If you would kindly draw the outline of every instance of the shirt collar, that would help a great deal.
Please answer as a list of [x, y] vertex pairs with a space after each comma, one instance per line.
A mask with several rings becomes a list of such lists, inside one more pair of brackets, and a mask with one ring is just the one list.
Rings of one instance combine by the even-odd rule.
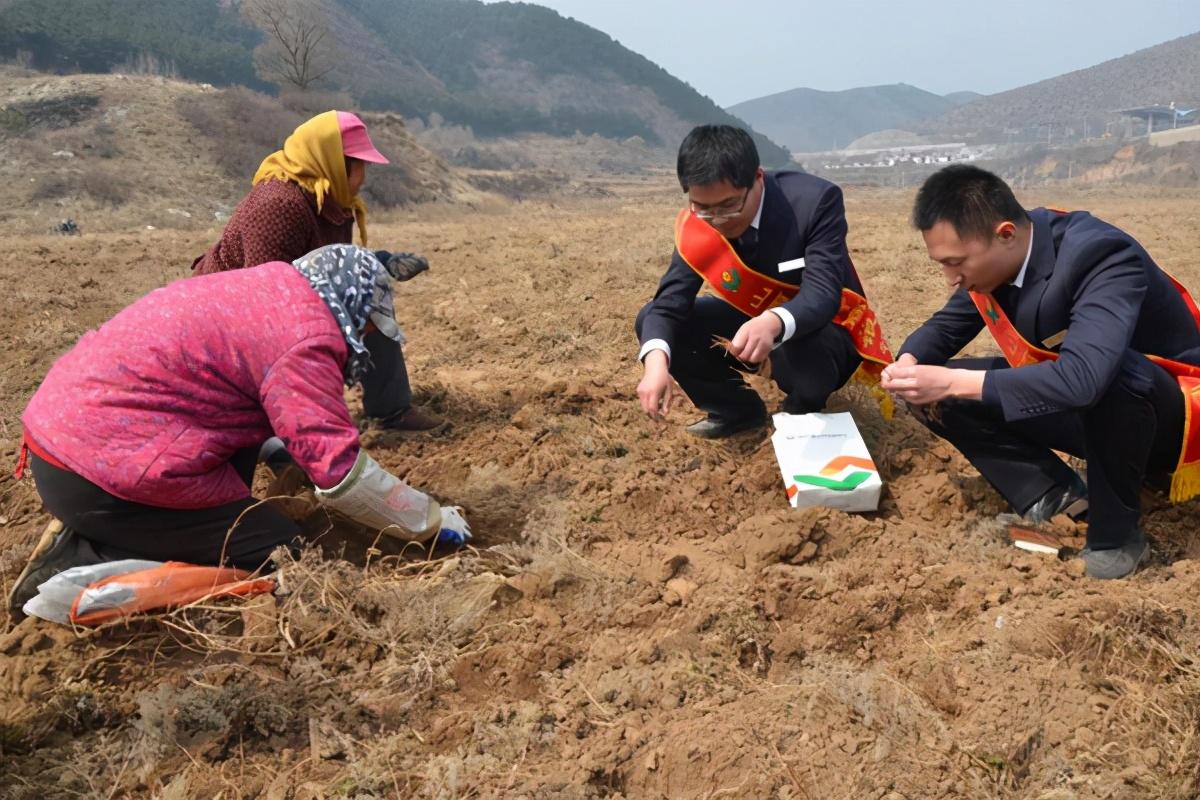
[[1027, 253], [1023, 264], [1018, 274], [1011, 284], [1018, 288], [1022, 288], [1031, 256], [1033, 244], [1033, 227], [1031, 224], [1030, 229], [1030, 238]]
[[759, 230], [761, 218], [765, 199], [766, 192], [765, 185], [765, 177], [763, 183], [763, 189], [760, 194], [760, 198], [757, 210], [750, 227]]

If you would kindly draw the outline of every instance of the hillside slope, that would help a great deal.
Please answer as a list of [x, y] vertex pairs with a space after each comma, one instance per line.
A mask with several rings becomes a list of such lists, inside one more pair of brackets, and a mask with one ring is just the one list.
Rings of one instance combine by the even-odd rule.
[[982, 98], [952, 110], [922, 126], [920, 132], [969, 133], [983, 139], [1003, 141], [1004, 131], [1056, 123], [1082, 128], [1084, 121], [1101, 126], [1117, 109], [1174, 102], [1186, 107], [1200, 101], [1200, 33], [1195, 33], [1084, 69]]
[[[0, 179], [8, 189], [8, 201], [0, 211], [0, 223], [8, 230], [43, 230], [69, 216], [87, 230], [152, 226], [160, 228], [219, 224], [249, 188], [251, 176], [263, 157], [275, 149], [305, 116], [281, 106], [276, 99], [239, 87], [224, 89], [158, 77], [114, 75], [52, 76], [0, 68]], [[372, 168], [364, 195], [375, 208], [454, 199], [473, 192], [445, 162], [418, 144], [397, 115], [367, 114], [372, 137], [392, 164]]]
[[756, 128], [795, 152], [812, 152], [839, 148], [866, 134], [889, 129], [907, 129], [919, 120], [944, 114], [955, 106], [955, 101], [906, 84], [893, 84], [831, 92], [805, 88], [799, 88], [739, 103], [727, 109], [732, 113], [743, 118]]
[[[635, 136], [672, 148], [693, 124], [708, 122], [740, 122], [696, 90], [603, 33], [549, 9], [525, 3], [483, 3], [478, 0], [254, 0], [289, 9], [327, 34], [313, 56], [332, 71], [323, 79], [324, 88], [346, 90], [362, 107], [471, 126], [477, 134], [489, 136], [534, 132], [569, 136], [577, 132], [620, 138]], [[271, 40], [250, 23], [264, 24], [247, 0], [15, 0], [0, 9], [0, 58], [24, 51], [38, 68], [101, 70], [148, 56], [183, 77], [215, 83], [254, 85], [277, 79], [262, 65]], [[784, 150], [761, 136], [757, 139], [765, 162], [778, 165], [789, 160]]]

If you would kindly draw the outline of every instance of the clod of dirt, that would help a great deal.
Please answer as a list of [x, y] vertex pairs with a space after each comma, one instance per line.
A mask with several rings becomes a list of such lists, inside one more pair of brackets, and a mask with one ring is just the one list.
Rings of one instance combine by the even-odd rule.
[[753, 516], [745, 520], [738, 527], [729, 546], [743, 550], [748, 568], [754, 570], [775, 563], [802, 563], [816, 556], [819, 542], [824, 536], [824, 523], [830, 513], [819, 509], [801, 510], [786, 508]]

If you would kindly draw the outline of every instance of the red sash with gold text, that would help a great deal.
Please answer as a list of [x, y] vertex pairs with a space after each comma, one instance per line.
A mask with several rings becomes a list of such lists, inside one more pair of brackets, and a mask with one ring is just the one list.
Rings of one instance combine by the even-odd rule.
[[[675, 245], [684, 262], [705, 280], [715, 295], [748, 316], [753, 317], [789, 301], [798, 294], [799, 288], [754, 271], [740, 259], [727, 239], [688, 209], [679, 212], [675, 225]], [[876, 387], [883, 368], [894, 361], [876, 316], [865, 296], [843, 287], [840, 307], [833, 321], [851, 335], [856, 350], [864, 361], [855, 376]], [[881, 405], [888, 398], [881, 392]], [[890, 409], [884, 404], [885, 414]]]
[[[1152, 355], [1145, 355], [1149, 360], [1163, 368], [1176, 379], [1184, 396], [1185, 406], [1185, 422], [1179, 462], [1172, 477], [1170, 500], [1175, 503], [1184, 502], [1200, 493], [1200, 423], [1200, 367]], [[989, 331], [1011, 367], [1017, 368], [1059, 359], [1057, 353], [1034, 346], [1023, 338], [990, 293], [968, 292]], [[1200, 311], [1186, 289], [1175, 278], [1170, 279], [1200, 326]]]

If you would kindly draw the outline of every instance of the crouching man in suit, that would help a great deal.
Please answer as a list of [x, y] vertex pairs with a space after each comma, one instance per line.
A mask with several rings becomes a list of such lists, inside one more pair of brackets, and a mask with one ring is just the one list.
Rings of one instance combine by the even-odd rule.
[[[1200, 313], [1185, 289], [1164, 272], [1133, 237], [1085, 212], [1064, 212], [1042, 208], [1026, 211], [999, 177], [973, 166], [955, 164], [929, 177], [917, 195], [912, 219], [954, 291], [948, 302], [902, 344], [897, 361], [883, 372], [883, 387], [907, 401], [930, 429], [956, 446], [1018, 513], [1037, 523], [1063, 512], [1088, 519], [1087, 547], [1081, 552], [1088, 576], [1115, 579], [1131, 575], [1150, 553], [1140, 523], [1139, 493], [1147, 476], [1172, 474], [1171, 498], [1180, 502], [1200, 490], [1200, 439], [1187, 423], [1200, 413]], [[986, 326], [1004, 357], [949, 361]], [[1051, 449], [1087, 459], [1087, 486]]]
[[[836, 184], [795, 171], [763, 172], [753, 140], [745, 130], [725, 125], [703, 125], [692, 130], [679, 147], [677, 177], [689, 200], [675, 222], [675, 252], [654, 298], [635, 319], [644, 370], [637, 392], [643, 409], [655, 419], [666, 415], [672, 404], [675, 380], [706, 418], [687, 427], [692, 435], [713, 439], [764, 426], [768, 416], [762, 399], [744, 382], [741, 371], [770, 359], [772, 377], [787, 396], [783, 409], [793, 414], [820, 411], [829, 397], [861, 367], [875, 377], [892, 360], [848, 254], [842, 193]], [[714, 296], [696, 297], [706, 282]], [[728, 349], [717, 344], [720, 339], [729, 340]]]

